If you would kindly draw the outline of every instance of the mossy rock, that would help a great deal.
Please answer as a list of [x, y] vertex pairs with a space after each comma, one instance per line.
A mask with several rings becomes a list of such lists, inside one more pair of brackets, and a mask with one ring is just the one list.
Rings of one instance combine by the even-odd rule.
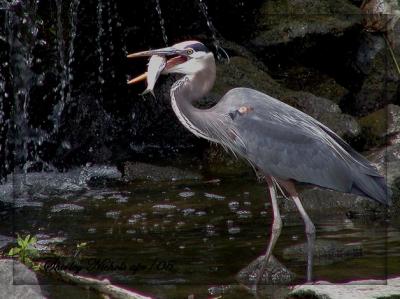
[[400, 133], [400, 106], [389, 104], [388, 106], [359, 119], [359, 122], [362, 128], [363, 134], [367, 140], [368, 143], [372, 145], [377, 145], [386, 142], [386, 137]]
[[258, 33], [251, 43], [258, 47], [266, 47], [289, 42], [297, 38], [303, 38], [308, 35], [321, 35], [325, 34], [340, 35], [346, 30], [357, 24], [361, 24], [362, 19], [360, 9], [349, 2], [350, 1], [342, 0], [337, 1], [323, 0], [319, 1], [309, 0], [296, 1], [282, 0], [274, 0], [270, 1], [266, 1], [260, 10], [260, 14], [258, 20]]

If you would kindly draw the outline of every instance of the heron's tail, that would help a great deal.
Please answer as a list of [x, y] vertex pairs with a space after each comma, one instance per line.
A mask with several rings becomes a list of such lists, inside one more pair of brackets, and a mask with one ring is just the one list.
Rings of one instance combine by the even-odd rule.
[[360, 172], [356, 176], [356, 177], [353, 183], [352, 188], [350, 192], [351, 193], [367, 197], [372, 199], [378, 202], [389, 206], [392, 204], [391, 200], [392, 194], [391, 190], [387, 185], [384, 177], [380, 176], [376, 176], [370, 175]]

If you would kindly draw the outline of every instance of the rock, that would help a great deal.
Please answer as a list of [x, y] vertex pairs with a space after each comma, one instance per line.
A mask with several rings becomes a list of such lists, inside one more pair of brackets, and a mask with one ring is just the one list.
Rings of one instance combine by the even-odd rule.
[[[300, 192], [300, 197], [306, 211], [315, 214], [340, 213], [344, 213], [351, 211], [356, 214], [363, 215], [374, 215], [378, 213], [384, 213], [385, 208], [381, 205], [372, 200], [360, 196], [333, 191], [316, 187], [306, 189]], [[282, 208], [288, 212], [297, 212], [297, 209], [292, 200], [284, 200], [282, 203]]]
[[345, 31], [357, 25], [361, 24], [362, 17], [359, 9], [345, 0], [333, 1], [327, 0], [315, 1], [311, 0], [289, 1], [274, 0], [272, 1], [265, 1], [261, 8], [257, 23], [256, 36], [251, 42], [256, 48], [264, 48], [281, 44], [287, 43], [295, 39], [328, 34], [334, 36], [339, 36]]
[[295, 298], [302, 299], [300, 298], [333, 299], [341, 299], [346, 298], [361, 299], [394, 298], [400, 297], [400, 277], [394, 277], [396, 278], [391, 278], [384, 281], [376, 280], [367, 280], [353, 281], [342, 284], [332, 283], [324, 281], [320, 281], [316, 282], [312, 285], [301, 285], [295, 286], [293, 290], [289, 293], [289, 298]]
[[[288, 284], [295, 279], [295, 274], [290, 271], [283, 265], [272, 255], [268, 264], [260, 281], [260, 285], [277, 285]], [[254, 285], [255, 281], [263, 263], [264, 256], [260, 256], [237, 274], [236, 279], [242, 284], [250, 286]]]
[[[322, 240], [318, 239], [315, 241], [314, 252], [314, 258], [313, 265], [328, 265], [340, 261], [351, 258], [358, 257], [362, 255], [362, 246], [354, 244], [349, 245], [341, 243], [336, 241], [328, 240]], [[307, 243], [303, 243], [301, 244], [293, 245], [288, 247], [283, 250], [283, 255], [284, 259], [305, 262], [307, 261]]]
[[0, 236], [0, 249], [1, 249], [8, 245], [9, 244], [14, 242], [15, 240], [15, 238], [7, 236], [1, 235]]
[[283, 83], [280, 83], [291, 89], [297, 91], [305, 91], [313, 94], [319, 97], [325, 98], [331, 100], [338, 105], [349, 91], [338, 83], [331, 77], [315, 68], [306, 67], [301, 65], [290, 67], [287, 71], [283, 71], [282, 77]]
[[[356, 111], [359, 116], [364, 116], [371, 112], [384, 107], [390, 103], [398, 103], [399, 95], [400, 74], [397, 70], [392, 58], [386, 42], [382, 34], [364, 33], [361, 37], [360, 44], [357, 55], [353, 62], [353, 66], [362, 78], [360, 87], [352, 91], [353, 94], [352, 99], [351, 110]], [[393, 49], [397, 61], [400, 62], [400, 45]]]
[[14, 195], [18, 197], [30, 197], [35, 198], [40, 196], [44, 197], [52, 195], [60, 195], [68, 193], [77, 193], [82, 192], [88, 189], [90, 185], [98, 185], [98, 182], [107, 183], [118, 181], [122, 175], [115, 166], [101, 165], [95, 165], [76, 168], [66, 172], [32, 172], [25, 174], [17, 174], [9, 175], [7, 179], [8, 183], [0, 186], [0, 200], [3, 201], [14, 202], [14, 200], [19, 200]]
[[388, 184], [392, 189], [393, 193], [392, 200], [393, 205], [390, 207], [390, 211], [393, 216], [398, 217], [400, 210], [400, 143], [396, 143], [372, 152], [368, 155], [369, 160], [373, 162], [377, 167], [380, 173], [384, 173]]
[[200, 174], [187, 170], [183, 170], [178, 168], [166, 166], [164, 167], [144, 163], [136, 162], [126, 162], [124, 165], [124, 179], [128, 181], [137, 180], [162, 181], [190, 180], [198, 180], [202, 178]]
[[24, 265], [17, 261], [9, 259], [0, 260], [0, 280], [1, 298], [20, 299], [34, 299], [45, 298], [41, 291], [40, 285], [35, 273]]
[[366, 139], [367, 144], [372, 145], [381, 145], [385, 143], [387, 138], [391, 139], [392, 143], [400, 143], [400, 106], [389, 104], [388, 106], [359, 119], [359, 122], [362, 128], [364, 138]]

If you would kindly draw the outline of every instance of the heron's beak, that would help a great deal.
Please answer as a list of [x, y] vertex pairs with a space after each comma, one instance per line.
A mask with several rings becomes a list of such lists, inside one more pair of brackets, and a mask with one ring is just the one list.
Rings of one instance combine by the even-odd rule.
[[182, 51], [173, 47], [167, 47], [165, 48], [158, 49], [152, 50], [144, 51], [131, 54], [127, 55], [127, 58], [147, 57], [150, 57], [154, 55], [162, 56], [166, 56], [179, 55], [181, 52]]
[[[157, 80], [162, 71], [166, 71], [174, 66], [187, 60], [182, 54], [184, 54], [183, 50], [172, 47], [168, 47], [159, 49], [152, 50], [139, 52], [127, 55], [127, 58], [151, 57], [148, 67], [148, 71], [128, 81], [128, 84], [134, 84], [142, 81], [147, 79], [149, 85], [154, 86], [155, 81]], [[165, 57], [170, 56], [176, 56], [166, 61]], [[158, 57], [162, 59], [152, 59]]]

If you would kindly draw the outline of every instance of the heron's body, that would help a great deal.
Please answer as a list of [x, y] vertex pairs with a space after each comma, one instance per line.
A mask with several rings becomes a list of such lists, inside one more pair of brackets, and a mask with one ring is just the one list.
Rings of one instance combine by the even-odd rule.
[[[363, 195], [382, 203], [387, 203], [387, 187], [381, 176], [369, 161], [355, 151], [350, 146], [331, 130], [310, 116], [270, 96], [249, 88], [236, 88], [231, 90], [212, 108], [203, 110], [193, 107], [193, 103], [200, 98], [194, 95], [204, 95], [211, 89], [215, 77], [212, 62], [195, 74], [186, 76], [175, 83], [171, 90], [172, 107], [183, 125], [196, 135], [220, 144], [246, 160], [265, 175], [271, 176], [280, 180], [293, 180], [298, 182], [307, 183], [342, 192]], [[197, 80], [208, 84], [197, 84]]]
[[[281, 231], [282, 223], [276, 198], [274, 184], [280, 184], [294, 201], [305, 223], [308, 243], [308, 259], [307, 278], [311, 280], [312, 250], [314, 242], [315, 228], [303, 207], [294, 186], [294, 182], [307, 183], [342, 192], [358, 194], [385, 204], [390, 203], [390, 193], [383, 178], [372, 164], [354, 150], [334, 132], [310, 116], [280, 101], [265, 94], [249, 88], [237, 88], [230, 90], [213, 108], [201, 110], [193, 106], [194, 102], [200, 99], [210, 91], [216, 78], [216, 70], [214, 56], [201, 43], [192, 41], [178, 44], [173, 47], [133, 54], [129, 57], [160, 55], [179, 55], [168, 61], [164, 73], [180, 73], [185, 75], [171, 87], [171, 102], [173, 110], [182, 124], [195, 135], [220, 144], [228, 150], [245, 159], [264, 175], [270, 192], [274, 218], [272, 228], [271, 239], [265, 257], [267, 262]], [[264, 264], [257, 278], [258, 282], [265, 268]]]

